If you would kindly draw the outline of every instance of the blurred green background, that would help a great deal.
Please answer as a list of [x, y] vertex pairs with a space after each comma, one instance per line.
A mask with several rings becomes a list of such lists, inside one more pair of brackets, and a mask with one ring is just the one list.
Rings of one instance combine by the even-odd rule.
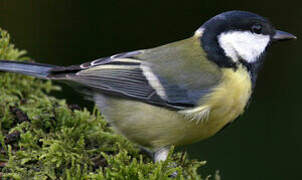
[[[251, 11], [269, 18], [277, 28], [290, 32], [302, 38], [301, 34], [302, 22], [302, 13], [299, 1], [260, 1], [256, 0], [247, 2], [240, 0], [235, 0], [231, 2], [214, 0], [202, 1], [141, 1], [137, 0], [127, 1], [118, 0], [102, 1], [51, 0], [0, 0], [0, 26], [10, 32], [17, 47], [28, 50], [29, 55], [39, 62], [63, 65], [77, 64], [121, 52], [153, 47], [188, 37], [204, 22], [211, 17], [221, 12], [234, 9]], [[207, 167], [201, 170], [203, 172], [212, 173], [219, 169], [224, 180], [301, 179], [302, 145], [301, 137], [302, 119], [301, 103], [302, 97], [301, 75], [302, 55], [298, 54], [302, 44], [300, 40], [293, 42], [284, 42], [273, 46], [268, 54], [264, 70], [260, 73], [252, 101], [244, 115], [239, 118], [229, 127], [214, 137], [202, 142], [186, 147], [191, 157], [209, 161]], [[58, 92], [53, 95], [61, 98], [66, 97], [69, 103], [92, 106], [69, 87], [64, 86], [63, 92]]]

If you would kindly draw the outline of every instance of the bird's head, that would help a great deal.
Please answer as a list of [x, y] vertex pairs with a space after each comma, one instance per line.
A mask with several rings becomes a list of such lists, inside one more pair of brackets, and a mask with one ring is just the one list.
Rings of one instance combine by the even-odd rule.
[[257, 68], [261, 64], [262, 58], [271, 42], [293, 39], [297, 38], [292, 34], [275, 29], [273, 25], [265, 18], [251, 12], [239, 11], [229, 11], [220, 14], [212, 18], [206, 22], [195, 32], [195, 36], [199, 38], [203, 48], [207, 54], [209, 60], [213, 61], [221, 67], [235, 67], [239, 64], [242, 63], [249, 68]]

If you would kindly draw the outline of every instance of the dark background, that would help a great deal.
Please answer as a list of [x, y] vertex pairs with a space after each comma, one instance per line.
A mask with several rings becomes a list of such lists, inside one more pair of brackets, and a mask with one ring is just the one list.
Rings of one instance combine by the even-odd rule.
[[[213, 0], [209, 1], [184, 1], [180, 3], [176, 1], [148, 1], [136, 0], [128, 1], [122, 0], [98, 1], [54, 0], [0, 0], [0, 26], [10, 32], [17, 47], [28, 50], [28, 54], [39, 62], [63, 65], [77, 64], [87, 61], [121, 52], [145, 48], [149, 48], [189, 37], [204, 22], [211, 17], [221, 12], [234, 9], [251, 11], [267, 17], [274, 23], [276, 27], [294, 34], [301, 38], [302, 14], [298, 1], [253, 1], [245, 2], [238, 0], [230, 2]], [[300, 40], [293, 42], [286, 42], [275, 45], [270, 49], [264, 69], [260, 74], [251, 104], [243, 116], [239, 118], [226, 130], [207, 140], [187, 147], [190, 157], [208, 161], [207, 167], [202, 169], [202, 173], [214, 173], [218, 168], [224, 180], [287, 179], [301, 179], [302, 146], [301, 135], [302, 122], [301, 107], [301, 56], [302, 42]], [[55, 93], [58, 98], [66, 97], [69, 103], [88, 104], [81, 98], [75, 98], [77, 94], [70, 88], [64, 86], [63, 92]]]

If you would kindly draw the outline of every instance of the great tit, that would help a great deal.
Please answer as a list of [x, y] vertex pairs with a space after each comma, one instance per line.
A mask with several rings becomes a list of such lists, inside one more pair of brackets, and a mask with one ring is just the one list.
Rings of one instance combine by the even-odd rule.
[[105, 117], [116, 131], [142, 147], [154, 153], [154, 162], [167, 159], [169, 147], [188, 144], [208, 138], [216, 133], [243, 113], [254, 88], [258, 72], [263, 62], [263, 57], [267, 49], [272, 42], [297, 38], [294, 35], [275, 29], [268, 20], [254, 13], [242, 11], [228, 11], [215, 16], [203, 24], [190, 38], [153, 48], [122, 53], [78, 65], [74, 65], [66, 67], [26, 62], [0, 61], [0, 70], [25, 74], [41, 78], [73, 82], [81, 86], [84, 93], [90, 95]]

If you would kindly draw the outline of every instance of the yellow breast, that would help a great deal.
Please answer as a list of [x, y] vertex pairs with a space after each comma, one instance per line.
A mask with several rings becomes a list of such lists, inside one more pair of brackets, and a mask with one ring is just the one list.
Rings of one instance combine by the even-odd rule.
[[246, 70], [245, 67], [239, 66], [239, 68], [235, 70], [229, 68], [223, 70], [223, 80], [221, 84], [208, 96], [206, 100], [208, 105], [211, 107], [211, 115], [213, 119], [219, 118], [227, 123], [233, 120], [243, 113], [246, 105], [251, 95], [252, 87], [251, 79], [249, 74]]
[[196, 126], [191, 128], [195, 130], [191, 135], [196, 137], [196, 141], [206, 138], [213, 135], [218, 131], [224, 126], [235, 119], [244, 112], [244, 109], [251, 95], [252, 85], [250, 76], [244, 67], [240, 66], [235, 70], [230, 68], [226, 68], [222, 70], [223, 76], [220, 84], [210, 93], [199, 101], [200, 105], [199, 107], [181, 112], [183, 114], [191, 121], [196, 122], [195, 125], [191, 124], [191, 126]]

